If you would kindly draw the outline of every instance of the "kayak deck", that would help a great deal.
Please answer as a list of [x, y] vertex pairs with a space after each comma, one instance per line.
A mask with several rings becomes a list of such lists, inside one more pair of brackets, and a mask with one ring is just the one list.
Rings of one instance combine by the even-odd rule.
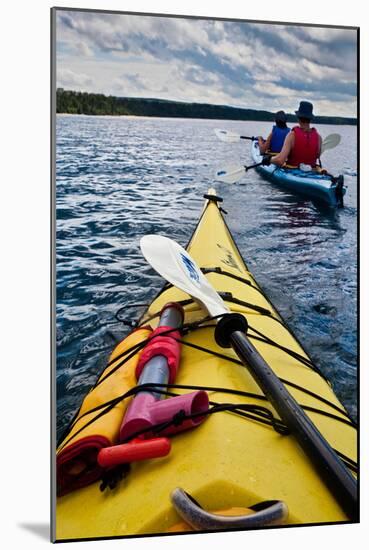
[[[339, 204], [336, 191], [337, 186], [329, 176], [312, 171], [308, 172], [304, 172], [298, 169], [293, 169], [278, 167], [274, 164], [269, 166], [260, 166], [256, 169], [265, 178], [272, 182], [277, 184], [281, 187], [324, 203], [332, 207], [337, 207]], [[258, 142], [254, 141], [251, 144], [251, 152], [254, 163], [260, 163], [263, 157], [260, 153]], [[341, 191], [343, 195], [347, 192], [344, 186]]]
[[[97, 483], [58, 498], [56, 516], [57, 540], [166, 533], [181, 521], [170, 500], [170, 494], [178, 486], [190, 494], [207, 510], [219, 510], [236, 507], [248, 507], [262, 501], [283, 500], [289, 509], [288, 524], [310, 524], [349, 521], [292, 435], [282, 435], [251, 412], [253, 406], [262, 407], [277, 416], [272, 406], [267, 402], [246, 368], [241, 366], [233, 350], [220, 348], [214, 341], [214, 320], [195, 326], [206, 317], [204, 311], [186, 294], [168, 285], [156, 296], [139, 324], [155, 327], [162, 307], [170, 301], [184, 301], [185, 323], [193, 323], [192, 328], [183, 338], [180, 367], [175, 384], [208, 388], [210, 402], [241, 404], [252, 416], [246, 417], [230, 412], [213, 413], [198, 428], [171, 437], [172, 449], [167, 457], [134, 463], [128, 476], [114, 489], [101, 492]], [[279, 377], [288, 383], [288, 388], [332, 446], [351, 461], [356, 461], [356, 429], [326, 380], [309, 366], [310, 359], [257, 284], [243, 260], [220, 212], [216, 198], [208, 200], [187, 249], [216, 290], [222, 294], [230, 310], [242, 313], [250, 324], [249, 335], [256, 348]], [[172, 389], [177, 394], [191, 392], [190, 388]], [[223, 393], [224, 389], [246, 394]], [[271, 341], [281, 345], [277, 348]]]

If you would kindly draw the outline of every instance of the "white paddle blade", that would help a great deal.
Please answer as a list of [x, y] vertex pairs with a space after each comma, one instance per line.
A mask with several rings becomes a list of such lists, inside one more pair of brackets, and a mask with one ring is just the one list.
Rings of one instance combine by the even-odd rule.
[[340, 134], [335, 133], [337, 134], [331, 134], [326, 137], [323, 141], [322, 144], [321, 153], [329, 149], [333, 149], [334, 148], [340, 143], [341, 139], [341, 138]]
[[208, 312], [212, 316], [220, 315], [229, 312], [222, 299], [210, 284], [195, 262], [186, 251], [176, 242], [166, 237], [158, 235], [147, 235], [141, 238], [140, 243], [141, 250], [146, 260], [153, 268], [158, 273], [175, 287], [185, 292], [197, 300]]
[[224, 182], [231, 184], [235, 183], [243, 177], [246, 172], [245, 167], [238, 165], [229, 165], [216, 171], [215, 176], [216, 181]]
[[233, 143], [238, 142], [241, 140], [241, 136], [238, 134], [226, 130], [218, 129], [214, 129], [214, 131], [216, 135], [221, 141], [229, 143]]

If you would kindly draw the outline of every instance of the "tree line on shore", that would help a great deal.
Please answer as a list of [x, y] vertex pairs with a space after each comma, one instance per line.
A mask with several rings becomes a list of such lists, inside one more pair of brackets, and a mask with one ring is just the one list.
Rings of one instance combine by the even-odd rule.
[[[146, 98], [134, 98], [110, 96], [99, 94], [66, 90], [58, 88], [56, 94], [56, 113], [95, 115], [125, 115], [163, 117], [236, 120], [274, 121], [274, 113], [268, 111], [198, 103], [192, 103]], [[354, 125], [358, 122], [356, 118], [333, 116], [316, 116], [313, 122], [324, 124], [349, 124]], [[297, 121], [295, 115], [287, 114], [288, 123]]]

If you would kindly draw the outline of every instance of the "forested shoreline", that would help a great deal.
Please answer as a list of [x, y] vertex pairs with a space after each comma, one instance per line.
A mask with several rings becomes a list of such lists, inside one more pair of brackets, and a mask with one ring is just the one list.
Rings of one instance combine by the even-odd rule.
[[[274, 121], [274, 114], [269, 111], [239, 108], [229, 106], [182, 102], [147, 98], [134, 98], [110, 96], [99, 94], [66, 90], [58, 88], [56, 94], [56, 100], [57, 113], [95, 115], [105, 115], [122, 116], [126, 115], [156, 117], [215, 119], [236, 120], [245, 121], [249, 120], [258, 121]], [[313, 122], [324, 124], [349, 125], [357, 125], [357, 119], [353, 118], [334, 116], [316, 116]], [[296, 121], [295, 114], [287, 114], [288, 122]]]

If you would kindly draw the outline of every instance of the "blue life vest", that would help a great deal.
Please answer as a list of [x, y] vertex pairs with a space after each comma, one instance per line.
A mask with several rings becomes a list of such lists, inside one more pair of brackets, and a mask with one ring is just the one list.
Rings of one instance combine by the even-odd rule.
[[285, 139], [287, 135], [290, 131], [290, 128], [280, 128], [277, 126], [273, 126], [272, 133], [272, 135], [270, 145], [270, 151], [272, 152], [279, 153], [282, 149], [284, 142]]

